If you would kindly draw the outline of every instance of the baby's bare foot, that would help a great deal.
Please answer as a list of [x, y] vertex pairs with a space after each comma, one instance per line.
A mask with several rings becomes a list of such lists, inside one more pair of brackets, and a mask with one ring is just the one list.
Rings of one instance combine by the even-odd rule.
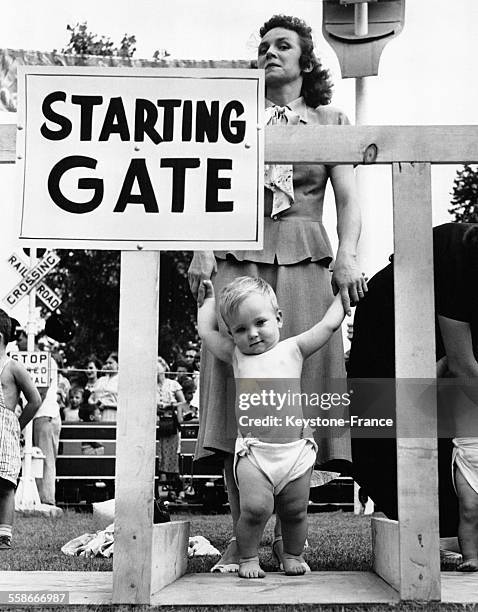
[[283, 561], [284, 571], [286, 575], [302, 575], [311, 570], [310, 569], [307, 563], [306, 563], [301, 555], [296, 556], [288, 553], [284, 552], [282, 559]]
[[457, 571], [466, 572], [474, 572], [478, 571], [478, 558], [468, 558], [470, 559], [465, 559], [461, 564], [456, 567]]
[[261, 568], [259, 564], [259, 558], [256, 556], [249, 558], [241, 558], [239, 562], [239, 576], [245, 578], [252, 579], [265, 577], [265, 572]]

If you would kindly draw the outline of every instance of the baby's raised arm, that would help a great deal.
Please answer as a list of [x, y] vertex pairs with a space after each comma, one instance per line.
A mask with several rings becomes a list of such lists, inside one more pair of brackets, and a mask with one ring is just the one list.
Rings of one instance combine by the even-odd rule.
[[214, 293], [214, 289], [211, 281], [203, 279], [202, 284], [204, 288], [204, 301], [198, 308], [198, 332], [207, 349], [213, 353], [217, 358], [228, 363], [232, 363], [232, 358], [234, 346], [233, 341], [219, 332], [218, 328]]
[[340, 326], [344, 318], [345, 314], [340, 294], [337, 294], [321, 321], [308, 330], [297, 336], [296, 340], [303, 357], [306, 358], [327, 343], [333, 334]]

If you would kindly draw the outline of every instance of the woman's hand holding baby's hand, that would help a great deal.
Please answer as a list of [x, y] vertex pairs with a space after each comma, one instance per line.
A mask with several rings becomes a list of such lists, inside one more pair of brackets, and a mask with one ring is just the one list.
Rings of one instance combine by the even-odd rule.
[[340, 292], [341, 298], [345, 312], [349, 317], [351, 314], [351, 305], [355, 305], [364, 296], [368, 289], [364, 273], [360, 273], [356, 262], [355, 258], [338, 253], [332, 277], [332, 283], [335, 293]]
[[203, 301], [206, 299], [210, 298], [214, 298], [215, 294], [214, 292], [214, 288], [212, 282], [209, 280], [203, 280], [201, 284], [200, 290], [200, 292], [202, 288], [203, 296]]

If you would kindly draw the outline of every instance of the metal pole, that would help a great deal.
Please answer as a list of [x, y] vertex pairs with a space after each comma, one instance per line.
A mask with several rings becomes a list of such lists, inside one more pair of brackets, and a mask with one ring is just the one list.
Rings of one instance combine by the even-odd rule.
[[368, 34], [368, 2], [362, 2], [354, 5], [354, 24], [355, 34], [359, 36], [364, 36]]
[[[34, 286], [30, 291], [29, 296], [29, 308], [28, 312], [27, 333], [27, 350], [32, 353], [35, 349], [35, 320], [36, 314], [35, 310], [36, 298], [36, 290]], [[30, 270], [36, 265], [36, 248], [30, 248]]]
[[[370, 238], [372, 218], [369, 211], [370, 207], [368, 174], [370, 169], [360, 165], [356, 170], [356, 189], [358, 200], [360, 204], [362, 217], [362, 231], [359, 246], [359, 258], [362, 269], [368, 275], [370, 275], [370, 263], [372, 255]], [[367, 89], [368, 82], [366, 77], [355, 77], [355, 125], [365, 125], [369, 122], [367, 101], [368, 101]], [[358, 36], [366, 36], [368, 33], [368, 6], [367, 1], [354, 5], [354, 33]], [[359, 486], [354, 482], [354, 514], [362, 514], [362, 506], [358, 497]], [[373, 513], [373, 502], [371, 502], [372, 510]], [[370, 513], [370, 506], [367, 511]]]
[[[32, 458], [33, 420], [25, 427], [24, 434], [25, 443], [24, 452], [24, 457], [22, 473], [15, 497], [15, 509], [19, 511], [25, 511], [30, 512], [41, 508], [41, 502], [32, 472]], [[27, 348], [29, 352], [34, 351], [35, 345], [35, 289], [32, 289], [29, 294], [29, 309], [27, 325]], [[30, 249], [30, 268], [33, 268], [36, 262], [36, 249]]]
[[[36, 292], [35, 288], [32, 288], [29, 294], [29, 305], [27, 327], [27, 350], [32, 353], [35, 349], [35, 314]], [[33, 420], [26, 426], [24, 436], [25, 440], [24, 455], [24, 478], [28, 481], [31, 476], [32, 471], [31, 468], [32, 454], [33, 438]], [[36, 265], [36, 248], [30, 248], [30, 270]]]
[[[361, 239], [359, 245], [359, 252], [360, 264], [364, 272], [369, 276], [373, 273], [371, 269], [373, 258], [373, 254], [371, 248], [371, 236], [373, 225], [373, 219], [372, 212], [369, 204], [371, 200], [369, 187], [370, 181], [369, 179], [370, 169], [363, 166], [359, 166], [356, 171], [356, 188], [358, 200], [360, 204], [362, 216], [362, 230]], [[370, 121], [369, 117], [368, 98], [368, 77], [355, 77], [355, 125], [367, 125]], [[366, 36], [368, 33], [368, 6], [367, 2], [362, 2], [354, 5], [354, 31], [356, 36]]]

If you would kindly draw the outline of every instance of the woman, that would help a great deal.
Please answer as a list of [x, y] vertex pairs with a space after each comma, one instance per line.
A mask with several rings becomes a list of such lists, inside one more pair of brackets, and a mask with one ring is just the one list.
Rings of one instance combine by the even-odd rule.
[[118, 354], [115, 352], [111, 352], [105, 363], [103, 370], [106, 374], [97, 380], [89, 399], [89, 403], [96, 403], [102, 414], [101, 421], [116, 421], [118, 398]]
[[[178, 404], [183, 404], [185, 400], [181, 386], [176, 380], [166, 378], [166, 374], [169, 370], [169, 366], [163, 358], [158, 356], [157, 365], [157, 412], [159, 421], [158, 440], [158, 471], [160, 474], [160, 482], [169, 482], [174, 481], [177, 486], [179, 475], [179, 467], [178, 454], [180, 438], [178, 428], [182, 421], [182, 411], [177, 409]], [[174, 423], [173, 431], [164, 436], [161, 432], [161, 418], [168, 420], [168, 428], [170, 423]]]
[[85, 400], [88, 400], [93, 390], [98, 379], [98, 371], [102, 369], [102, 365], [100, 361], [94, 356], [90, 356], [86, 364], [85, 375], [86, 373], [86, 382], [84, 386], [85, 392]]
[[[441, 543], [448, 548], [456, 545], [451, 539], [458, 534], [465, 562], [461, 567], [462, 571], [476, 571], [478, 564], [468, 561], [478, 557], [478, 493], [466, 479], [474, 471], [478, 480], [478, 469], [469, 470], [468, 447], [473, 435], [477, 439], [476, 418], [465, 418], [476, 413], [476, 394], [473, 400], [471, 412], [467, 413], [470, 402], [466, 395], [470, 382], [478, 378], [478, 294], [473, 286], [478, 273], [478, 224], [458, 223], [447, 223], [433, 228], [435, 313], [437, 376], [461, 379], [466, 383], [460, 390], [460, 380], [456, 386], [438, 385], [438, 425], [439, 525], [440, 535], [449, 541]], [[370, 292], [357, 308], [354, 321], [354, 331], [349, 362], [349, 375], [354, 388], [353, 413], [365, 417], [370, 404], [369, 384], [359, 384], [360, 380], [391, 379], [395, 376], [394, 291], [394, 264], [389, 264], [370, 280]], [[352, 442], [354, 478], [383, 513], [390, 519], [398, 520], [396, 439], [391, 437], [375, 437], [367, 439], [354, 438]], [[395, 419], [395, 406], [392, 396], [383, 394], [385, 399], [380, 405], [375, 401], [375, 410], [380, 409], [383, 415]], [[474, 521], [473, 527], [467, 522], [468, 517]], [[478, 453], [475, 448], [475, 464]]]
[[[298, 334], [310, 327], [323, 316], [333, 297], [332, 285], [341, 294], [345, 310], [350, 313], [350, 304], [359, 300], [367, 286], [358, 268], [356, 250], [360, 231], [360, 212], [354, 196], [354, 175], [352, 166], [301, 165], [293, 167], [266, 166], [265, 174], [264, 227], [264, 251], [240, 251], [195, 253], [189, 271], [191, 290], [200, 303], [203, 297], [199, 289], [202, 280], [213, 278], [217, 296], [224, 285], [240, 275], [260, 276], [271, 284], [289, 323], [282, 328], [282, 339]], [[327, 105], [332, 94], [328, 71], [323, 69], [314, 53], [311, 29], [302, 21], [293, 17], [275, 15], [260, 30], [261, 40], [258, 51], [258, 67], [265, 70], [266, 98], [266, 113], [273, 123], [292, 123], [304, 125], [349, 124], [346, 115]], [[201, 356], [200, 401], [201, 418], [196, 458], [200, 459], [213, 452], [223, 454], [229, 499], [234, 528], [239, 514], [239, 500], [232, 469], [236, 427], [233, 402], [227, 401], [228, 381], [234, 380], [228, 367], [205, 350]], [[321, 393], [326, 379], [343, 379], [345, 375], [342, 336], [337, 332], [327, 347], [312, 356], [305, 365], [301, 382], [304, 393]], [[328, 270], [334, 256], [321, 218], [326, 184], [330, 177], [335, 195], [339, 244], [332, 276]], [[350, 441], [344, 437], [319, 439], [319, 463], [350, 459]], [[235, 571], [238, 559], [236, 545], [233, 539], [216, 568], [220, 571]]]

